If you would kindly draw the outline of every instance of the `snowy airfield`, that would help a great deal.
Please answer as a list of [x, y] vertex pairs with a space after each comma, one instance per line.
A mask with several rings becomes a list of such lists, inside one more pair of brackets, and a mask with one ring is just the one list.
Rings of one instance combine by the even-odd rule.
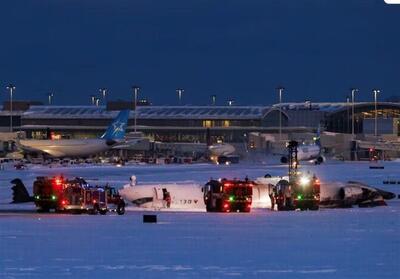
[[[122, 216], [111, 214], [104, 216], [49, 214], [32, 213], [33, 205], [10, 205], [11, 195], [10, 180], [17, 177], [22, 179], [30, 192], [32, 183], [36, 176], [49, 175], [81, 176], [87, 178], [94, 184], [103, 184], [107, 182], [119, 188], [128, 183], [130, 175], [135, 174], [139, 182], [178, 181], [188, 180], [203, 183], [212, 177], [242, 178], [247, 174], [250, 179], [267, 174], [286, 175], [286, 166], [270, 165], [251, 165], [243, 164], [226, 166], [201, 165], [140, 166], [120, 167], [88, 167], [56, 168], [32, 167], [28, 170], [10, 170], [0, 171], [0, 278], [180, 278], [184, 277], [207, 278], [253, 277], [258, 278], [400, 278], [400, 199], [390, 200], [387, 207], [340, 209], [328, 209], [304, 212], [274, 212], [267, 210], [258, 210], [248, 214], [230, 214], [175, 212], [157, 212], [159, 224], [142, 224], [142, 212], [133, 209]], [[400, 194], [400, 185], [383, 185], [383, 180], [400, 180], [400, 162], [384, 162], [385, 169], [369, 170], [369, 163], [346, 163], [332, 162], [318, 166], [306, 165], [301, 168], [314, 173], [322, 180], [339, 181], [356, 180]]]

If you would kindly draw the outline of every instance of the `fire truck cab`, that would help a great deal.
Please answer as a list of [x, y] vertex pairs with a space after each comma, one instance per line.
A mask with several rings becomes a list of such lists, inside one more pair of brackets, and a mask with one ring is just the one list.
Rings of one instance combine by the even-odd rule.
[[51, 178], [45, 177], [37, 177], [33, 184], [33, 188], [34, 202], [37, 208], [37, 212], [48, 212], [52, 209], [59, 210], [59, 204], [63, 196], [63, 189], [64, 179], [61, 175], [61, 177], [55, 177]]
[[319, 210], [320, 194], [320, 183], [318, 179], [314, 176], [303, 175], [299, 175], [293, 179], [291, 183], [285, 180], [280, 181], [276, 186], [275, 193], [277, 208], [279, 210], [297, 210], [295, 209], [304, 210]]
[[224, 179], [220, 180], [210, 180], [204, 187], [204, 200], [206, 207], [207, 212], [251, 212], [252, 196], [252, 188], [253, 182], [248, 180], [247, 179], [243, 181], [239, 180], [231, 180]]

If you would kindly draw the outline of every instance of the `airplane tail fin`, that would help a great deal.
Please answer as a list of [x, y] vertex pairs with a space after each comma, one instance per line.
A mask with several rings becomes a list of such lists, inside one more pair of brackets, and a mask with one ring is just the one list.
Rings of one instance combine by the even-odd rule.
[[13, 198], [12, 203], [20, 203], [31, 202], [33, 201], [33, 197], [29, 196], [29, 194], [25, 186], [21, 180], [22, 179], [16, 178], [11, 181], [12, 184], [14, 184], [11, 188], [13, 192]]
[[113, 121], [102, 136], [101, 137], [102, 139], [111, 140], [123, 139], [125, 136], [125, 131], [126, 129], [129, 116], [129, 110], [121, 110], [118, 115]]

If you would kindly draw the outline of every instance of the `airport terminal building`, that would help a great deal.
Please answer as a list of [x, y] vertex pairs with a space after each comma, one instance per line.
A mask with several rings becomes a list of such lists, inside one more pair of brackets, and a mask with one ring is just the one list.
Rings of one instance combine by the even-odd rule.
[[[338, 133], [352, 133], [352, 120], [354, 119], [354, 134], [373, 134], [375, 125], [375, 113], [377, 113], [377, 131], [379, 135], [386, 135], [399, 136], [400, 103], [379, 102], [375, 111], [375, 103], [355, 103], [353, 108], [351, 103], [318, 103], [304, 102], [302, 103], [285, 103], [268, 106], [137, 106], [137, 110], [131, 110], [128, 126], [128, 132], [135, 130], [135, 113], [137, 121], [136, 129], [152, 139], [157, 141], [170, 142], [206, 142], [208, 132], [213, 140], [219, 138], [227, 142], [242, 142], [249, 132], [258, 132], [276, 134], [280, 129], [284, 134], [314, 132], [319, 125], [326, 131]], [[130, 108], [133, 104], [126, 102], [111, 102], [104, 106], [48, 106], [29, 103], [24, 105], [20, 102], [17, 110], [13, 111], [13, 130], [25, 132], [27, 138], [41, 139], [50, 137], [59, 138], [93, 138], [101, 135], [120, 109]], [[9, 107], [6, 103], [0, 110], [0, 126], [2, 131], [9, 131], [10, 115]]]

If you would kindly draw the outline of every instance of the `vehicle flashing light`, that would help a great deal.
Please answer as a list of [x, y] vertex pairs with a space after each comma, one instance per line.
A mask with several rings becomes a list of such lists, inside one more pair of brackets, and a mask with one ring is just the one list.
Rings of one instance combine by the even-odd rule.
[[62, 183], [62, 179], [61, 179], [57, 177], [57, 178], [54, 179], [54, 183], [58, 186], [60, 186]]
[[302, 198], [302, 195], [298, 195], [297, 198], [298, 200], [302, 200], [303, 196]]
[[226, 203], [225, 202], [224, 207], [225, 209], [229, 207], [230, 206]]
[[56, 200], [56, 196], [54, 195], [52, 195], [51, 198], [52, 200]]
[[96, 203], [96, 200], [94, 198], [93, 203]]
[[66, 204], [66, 200], [62, 200], [62, 205], [65, 205]]
[[230, 196], [229, 199], [230, 202], [234, 201], [234, 197], [232, 196]]
[[310, 178], [306, 176], [302, 176], [300, 179], [300, 184], [303, 186], [305, 186], [309, 184], [310, 180]]

